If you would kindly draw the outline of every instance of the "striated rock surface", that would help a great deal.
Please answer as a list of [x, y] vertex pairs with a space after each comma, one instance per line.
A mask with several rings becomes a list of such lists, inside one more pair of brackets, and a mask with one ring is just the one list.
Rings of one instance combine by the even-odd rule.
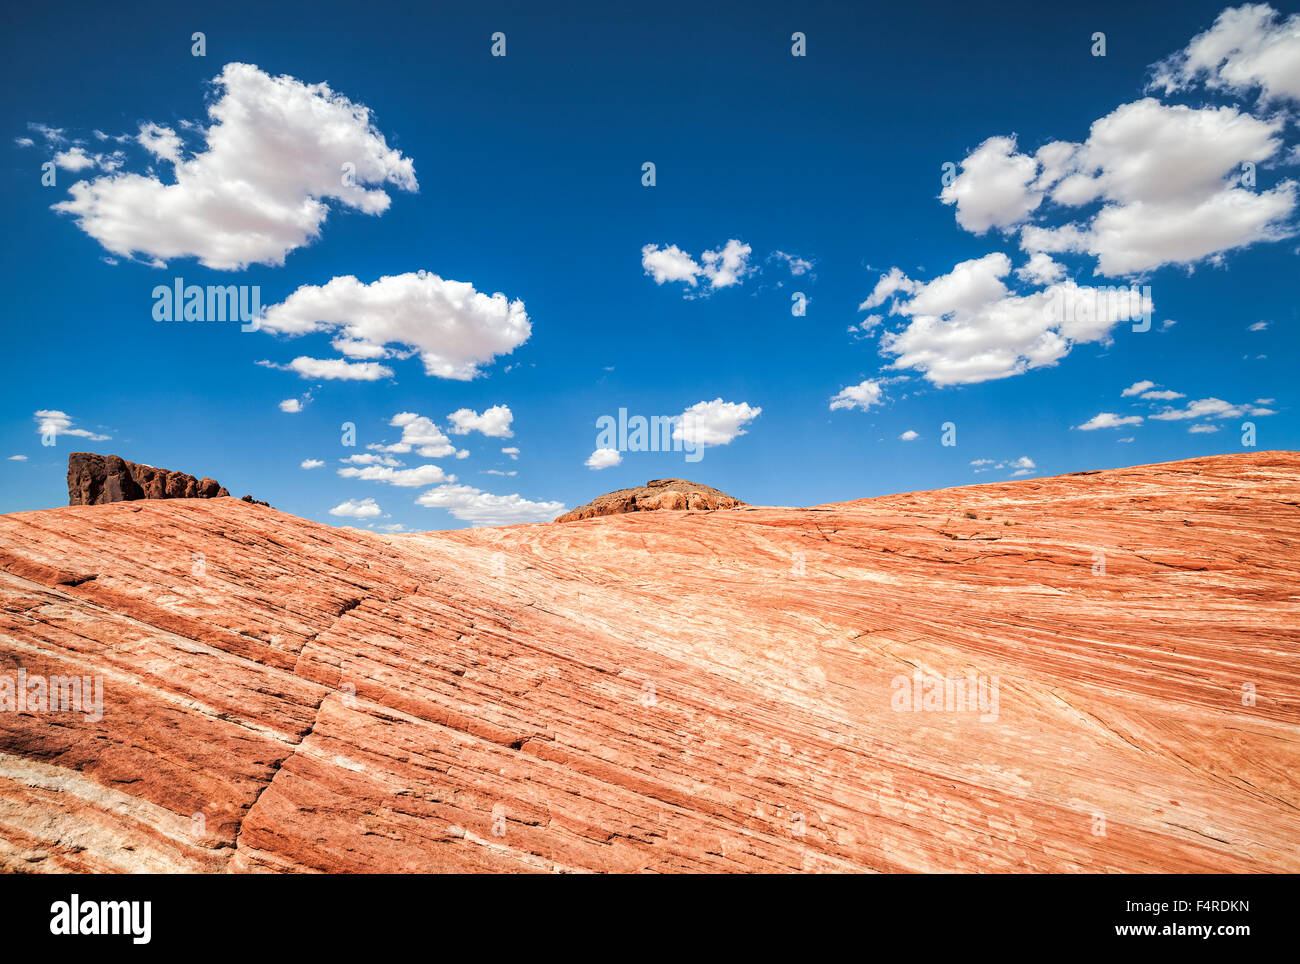
[[[103, 713], [0, 711], [0, 869], [12, 871], [845, 871], [1300, 872], [1300, 454], [1268, 452], [895, 496], [805, 509], [745, 508], [724, 512], [636, 512], [578, 522], [399, 536], [338, 529], [232, 499], [140, 501], [0, 515], [0, 677], [100, 677]], [[925, 681], [984, 680], [985, 708], [971, 712]]]
[[712, 487], [680, 479], [650, 480], [645, 486], [618, 490], [601, 496], [589, 503], [557, 518], [555, 522], [567, 522], [590, 518], [624, 513], [660, 510], [688, 510], [703, 511], [741, 507], [746, 504]]
[[82, 452], [70, 454], [67, 477], [70, 506], [103, 504], [144, 499], [211, 498], [230, 495], [226, 489], [210, 478], [197, 479], [191, 475], [127, 461], [117, 456]]

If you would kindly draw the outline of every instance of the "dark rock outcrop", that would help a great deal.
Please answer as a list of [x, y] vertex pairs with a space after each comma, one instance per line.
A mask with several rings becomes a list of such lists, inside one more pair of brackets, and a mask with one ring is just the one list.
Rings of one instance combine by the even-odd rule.
[[711, 510], [741, 507], [747, 504], [712, 487], [680, 479], [658, 479], [649, 481], [645, 486], [614, 491], [601, 496], [589, 503], [557, 518], [555, 522], [566, 522], [602, 516], [633, 512], [660, 510]]
[[117, 456], [81, 452], [70, 454], [67, 477], [70, 505], [94, 505], [145, 499], [210, 498], [226, 496], [231, 494], [215, 480], [208, 478], [197, 479], [191, 475], [127, 461]]

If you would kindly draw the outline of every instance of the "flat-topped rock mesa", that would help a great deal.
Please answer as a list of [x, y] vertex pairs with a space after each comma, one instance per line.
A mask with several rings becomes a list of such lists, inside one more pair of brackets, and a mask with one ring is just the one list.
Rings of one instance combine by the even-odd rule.
[[[213, 498], [230, 496], [228, 490], [211, 478], [197, 479], [192, 475], [128, 461], [118, 456], [83, 452], [76, 452], [69, 455], [67, 478], [70, 506], [107, 504], [145, 499]], [[242, 501], [263, 505], [268, 505], [245, 495]]]
[[557, 518], [554, 522], [565, 522], [624, 513], [663, 510], [695, 510], [702, 511], [743, 507], [747, 504], [713, 487], [681, 479], [659, 479], [648, 481], [645, 486], [617, 490], [598, 497], [589, 503]]

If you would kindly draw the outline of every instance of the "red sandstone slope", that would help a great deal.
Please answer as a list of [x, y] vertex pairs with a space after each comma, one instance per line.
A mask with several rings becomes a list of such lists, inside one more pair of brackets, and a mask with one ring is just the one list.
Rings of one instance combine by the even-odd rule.
[[[1300, 871], [1300, 619], [1300, 454], [1255, 453], [1057, 478], [910, 494], [809, 509], [634, 513], [568, 523], [391, 537], [326, 526], [227, 498], [86, 506], [0, 516], [0, 674], [102, 674], [104, 718], [0, 712], [0, 867], [11, 870], [675, 870]], [[898, 712], [890, 681], [918, 670], [999, 678], [997, 720], [956, 712]]]

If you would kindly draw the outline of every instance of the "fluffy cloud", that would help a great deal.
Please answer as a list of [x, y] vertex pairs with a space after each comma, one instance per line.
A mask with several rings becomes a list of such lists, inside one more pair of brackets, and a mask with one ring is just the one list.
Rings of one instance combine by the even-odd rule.
[[442, 485], [423, 494], [416, 499], [417, 504], [428, 507], [447, 509], [455, 518], [481, 525], [507, 525], [520, 523], [549, 521], [563, 512], [564, 504], [560, 502], [537, 502], [526, 500], [517, 494], [503, 495], [490, 494], [468, 485]]
[[1153, 310], [1151, 299], [1137, 289], [1103, 289], [1079, 286], [1069, 280], [1021, 295], [1011, 293], [1003, 281], [1012, 268], [1009, 257], [997, 252], [957, 264], [951, 272], [924, 284], [910, 280], [896, 268], [882, 278], [869, 301], [895, 294], [891, 313], [912, 319], [903, 330], [884, 332], [880, 342], [880, 354], [895, 356], [890, 367], [920, 370], [931, 383], [941, 386], [1001, 379], [1058, 363], [1076, 344], [1109, 342], [1111, 329], [1120, 322], [1136, 320]]
[[497, 405], [484, 411], [481, 415], [468, 408], [462, 408], [448, 415], [451, 434], [464, 435], [472, 431], [478, 431], [488, 437], [509, 438], [514, 436], [511, 427], [513, 416], [508, 406]]
[[[511, 301], [501, 292], [489, 296], [475, 290], [470, 283], [442, 279], [433, 273], [422, 272], [383, 277], [368, 285], [351, 276], [336, 277], [323, 286], [302, 286], [281, 303], [267, 309], [259, 325], [266, 330], [293, 336], [322, 331], [338, 332], [333, 345], [349, 357], [385, 357], [393, 353], [387, 346], [394, 345], [419, 353], [427, 375], [466, 381], [479, 375], [479, 366], [516, 349], [530, 338], [531, 326], [522, 300]], [[339, 358], [334, 365], [347, 369], [390, 371], [374, 362], [348, 363]]]
[[330, 515], [361, 519], [378, 517], [382, 514], [382, 510], [375, 502], [373, 498], [367, 498], [360, 501], [353, 499], [347, 501], [329, 510]]
[[751, 246], [735, 239], [729, 239], [721, 249], [704, 251], [699, 262], [674, 244], [662, 249], [656, 244], [648, 244], [642, 247], [642, 265], [645, 273], [650, 276], [660, 285], [669, 282], [685, 283], [693, 288], [697, 287], [701, 276], [707, 280], [711, 289], [729, 287], [740, 283], [742, 278], [751, 270], [748, 263], [752, 250]]
[[706, 250], [702, 256], [702, 270], [713, 288], [728, 287], [739, 283], [741, 278], [747, 273], [749, 256], [752, 252], [751, 246], [731, 238], [720, 251]]
[[1134, 383], [1120, 393], [1122, 397], [1128, 397], [1141, 394], [1156, 387], [1156, 383], [1149, 380], [1143, 380]]
[[858, 311], [868, 311], [881, 305], [899, 292], [910, 294], [919, 287], [919, 283], [911, 281], [899, 268], [893, 267], [879, 278], [871, 294], [858, 307]]
[[644, 271], [652, 277], [658, 285], [668, 282], [685, 282], [693, 287], [698, 284], [697, 278], [702, 272], [700, 267], [691, 256], [674, 245], [661, 249], [655, 244], [648, 244], [642, 247], [642, 263]]
[[88, 430], [73, 427], [74, 423], [72, 418], [64, 412], [57, 410], [39, 410], [34, 413], [34, 418], [37, 423], [37, 434], [53, 438], [60, 435], [82, 437], [95, 441], [109, 440], [109, 436], [92, 432]]
[[769, 262], [780, 262], [785, 264], [792, 276], [798, 277], [811, 272], [813, 265], [811, 261], [779, 250], [775, 250], [768, 257]]
[[1011, 470], [1011, 476], [1015, 477], [1027, 475], [1037, 467], [1035, 461], [1026, 455], [1012, 460], [977, 459], [970, 462], [976, 474], [990, 471], [1003, 470]]
[[874, 405], [880, 404], [884, 397], [884, 382], [880, 380], [867, 379], [857, 385], [847, 387], [831, 398], [829, 406], [830, 410], [845, 409], [859, 409], [865, 411]]
[[404, 454], [415, 450], [418, 455], [427, 458], [442, 458], [458, 453], [449, 439], [432, 420], [413, 412], [402, 412], [393, 416], [388, 424], [393, 427], [401, 427], [403, 431], [400, 441], [389, 445], [369, 446], [383, 452]]
[[137, 141], [142, 147], [157, 158], [179, 164], [181, 159], [182, 139], [170, 128], [150, 122], [141, 123]]
[[95, 158], [88, 155], [82, 147], [76, 146], [54, 155], [53, 161], [60, 168], [75, 172], [96, 166], [97, 162]]
[[1276, 414], [1273, 410], [1252, 405], [1236, 405], [1217, 398], [1211, 397], [1189, 402], [1183, 409], [1166, 409], [1158, 413], [1154, 413], [1150, 417], [1157, 420], [1179, 420], [1205, 418], [1236, 418], [1246, 416], [1258, 417]]
[[72, 185], [69, 199], [53, 207], [75, 218], [79, 227], [113, 253], [125, 256], [140, 254], [160, 264], [174, 258], [193, 257], [214, 270], [239, 270], [252, 263], [280, 265], [291, 251], [317, 238], [332, 201], [372, 215], [383, 214], [391, 203], [385, 184], [412, 192], [418, 187], [412, 162], [390, 147], [373, 125], [370, 110], [334, 92], [325, 84], [307, 84], [288, 76], [272, 77], [251, 64], [229, 63], [213, 81], [218, 95], [211, 101], [204, 147], [183, 161], [180, 139], [171, 129], [154, 124], [142, 125], [138, 142], [156, 157], [172, 162], [173, 182], [165, 183], [157, 174], [115, 173]]
[[20, 462], [29, 460], [27, 456], [22, 454], [10, 455], [7, 460]]
[[1131, 416], [1121, 416], [1117, 414], [1108, 412], [1102, 412], [1080, 425], [1075, 427], [1079, 430], [1088, 431], [1109, 428], [1116, 428], [1126, 425], [1136, 425], [1143, 423], [1143, 417], [1135, 415]]
[[300, 469], [309, 470], [319, 468], [325, 465], [324, 461], [316, 459], [305, 459], [300, 464]]
[[372, 362], [350, 363], [343, 359], [322, 359], [303, 356], [299, 356], [286, 365], [281, 365], [265, 360], [256, 363], [261, 366], [284, 371], [292, 371], [305, 379], [374, 381], [393, 376], [393, 371], [385, 366]]
[[674, 419], [672, 435], [674, 439], [681, 439], [684, 444], [692, 446], [713, 446], [729, 444], [735, 438], [746, 433], [742, 426], [761, 414], [762, 409], [745, 403], [724, 402], [720, 397], [712, 401], [702, 401], [691, 406]]
[[1103, 205], [1091, 221], [1069, 223], [1055, 227], [1028, 227], [1021, 234], [1021, 245], [1028, 251], [1082, 252], [1095, 256], [1099, 274], [1114, 276], [1142, 273], [1167, 264], [1190, 265], [1257, 242], [1278, 240], [1293, 233], [1286, 220], [1296, 208], [1297, 184], [1289, 179], [1266, 191], [1253, 191], [1237, 184], [1244, 162], [1263, 162], [1278, 153], [1283, 119], [1260, 120], [1229, 106], [1197, 109], [1145, 99], [1122, 106], [1093, 124], [1088, 140], [1079, 147], [1072, 162], [1075, 171], [1057, 184], [1050, 196], [1062, 206], [1077, 207], [1101, 201]]
[[913, 430], [907, 430], [900, 435], [898, 439], [905, 441], [912, 441], [919, 438], [919, 434]]
[[1195, 37], [1185, 49], [1156, 65], [1151, 86], [1162, 88], [1167, 94], [1201, 82], [1211, 89], [1242, 93], [1258, 89], [1264, 102], [1283, 99], [1300, 100], [1300, 15], [1294, 14], [1285, 20], [1268, 4], [1252, 4], [1223, 10], [1211, 29]]
[[1050, 256], [1043, 252], [1035, 252], [1024, 266], [1016, 270], [1015, 274], [1020, 280], [1041, 286], [1052, 284], [1060, 281], [1065, 277], [1066, 271], [1064, 266], [1053, 260]]
[[505, 447], [501, 449], [501, 453], [507, 455], [512, 460], [517, 460], [520, 453], [519, 447]]
[[1039, 175], [1039, 165], [1034, 158], [1016, 152], [1015, 137], [991, 137], [982, 143], [961, 162], [961, 173], [942, 189], [940, 198], [943, 203], [956, 205], [956, 219], [964, 229], [981, 235], [991, 228], [1006, 229], [1023, 223], [1042, 201], [1044, 193], [1034, 187]]
[[621, 453], [617, 450], [612, 448], [598, 448], [588, 458], [584, 464], [590, 469], [599, 470], [619, 465], [623, 460]]
[[[1255, 116], [1234, 106], [1191, 106], [1162, 103], [1152, 96], [1118, 106], [1094, 122], [1083, 142], [1052, 141], [1031, 154], [1019, 151], [1014, 136], [988, 137], [962, 160], [960, 174], [941, 190], [940, 200], [954, 206], [959, 226], [980, 235], [992, 228], [1019, 233], [1021, 247], [1034, 256], [1020, 277], [1044, 285], [1064, 277], [1037, 256], [1065, 252], [1092, 256], [1097, 274], [1113, 277], [1140, 275], [1166, 265], [1192, 266], [1206, 261], [1216, 263], [1233, 250], [1292, 236], [1300, 186], [1292, 179], [1279, 180], [1266, 190], [1242, 181], [1246, 164], [1264, 167], [1289, 156], [1283, 142], [1287, 115]], [[1225, 10], [1212, 29], [1195, 38], [1187, 48], [1156, 66], [1152, 86], [1170, 93], [1198, 84], [1235, 95], [1259, 89], [1262, 103], [1300, 99], [1300, 14], [1283, 20], [1270, 6], [1259, 4]]]
[[381, 482], [400, 487], [416, 487], [456, 481], [455, 475], [448, 475], [437, 465], [427, 464], [411, 468], [401, 469], [377, 465], [372, 465], [361, 468], [350, 466], [338, 470], [338, 475], [342, 477]]
[[405, 464], [389, 455], [381, 455], [373, 453], [358, 453], [339, 460], [345, 464], [364, 465], [382, 465], [396, 467]]
[[297, 413], [302, 411], [302, 404], [300, 400], [296, 398], [284, 399], [279, 404], [279, 408], [282, 412], [289, 413]]
[[1219, 427], [1211, 424], [1197, 424], [1189, 427], [1188, 432], [1194, 434], [1204, 434], [1219, 432]]

